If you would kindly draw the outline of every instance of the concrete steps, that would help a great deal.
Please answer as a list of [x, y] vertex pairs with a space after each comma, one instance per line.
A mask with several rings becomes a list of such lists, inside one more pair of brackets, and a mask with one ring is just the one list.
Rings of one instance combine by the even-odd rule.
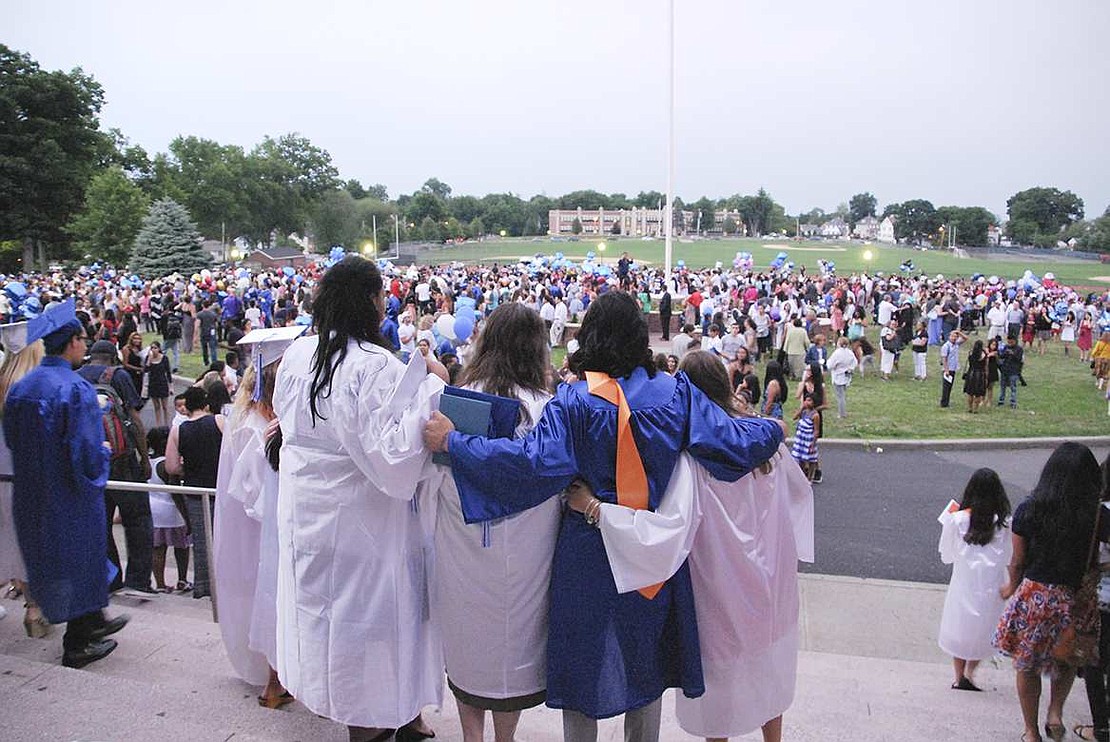
[[[113, 655], [80, 671], [61, 667], [61, 631], [42, 641], [24, 636], [17, 603], [5, 603], [10, 616], [0, 621], [0, 706], [8, 713], [0, 738], [6, 741], [45, 740], [246, 742], [260, 740], [343, 742], [347, 735], [340, 725], [321, 719], [297, 703], [280, 712], [259, 708], [254, 700], [259, 690], [235, 679], [224, 655], [217, 625], [211, 623], [208, 603], [179, 596], [165, 596], [140, 604], [130, 599], [117, 600], [109, 611], [131, 613], [133, 622], [119, 635], [120, 646]], [[1007, 660], [986, 664], [977, 678], [987, 693], [950, 691], [950, 664], [932, 648], [933, 602], [944, 594], [931, 587], [838, 578], [804, 582], [806, 650], [800, 656], [798, 694], [785, 720], [785, 740], [861, 741], [914, 740], [937, 742], [972, 739], [1017, 740], [1021, 730], [1013, 676]], [[541, 707], [524, 713], [517, 739], [532, 742], [557, 742], [562, 739], [560, 713]], [[447, 699], [442, 710], [428, 709], [425, 717], [445, 742], [462, 740], [453, 700]], [[1089, 719], [1081, 680], [1069, 699], [1065, 720], [1069, 726]], [[664, 699], [662, 740], [690, 740], [675, 724], [671, 694]], [[619, 719], [601, 722], [599, 740], [622, 740], [622, 728]], [[889, 657], [900, 633], [904, 638], [904, 657]], [[818, 645], [840, 651], [813, 651]], [[758, 732], [740, 739], [760, 740]]]

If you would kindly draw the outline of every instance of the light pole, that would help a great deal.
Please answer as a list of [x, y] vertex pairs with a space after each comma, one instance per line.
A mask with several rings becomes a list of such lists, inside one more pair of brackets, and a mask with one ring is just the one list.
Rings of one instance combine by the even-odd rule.
[[669, 126], [668, 141], [668, 167], [666, 183], [667, 195], [667, 204], [665, 214], [665, 264], [664, 287], [669, 286], [672, 274], [673, 242], [673, 184], [675, 165], [675, 89], [674, 0], [668, 0], [668, 56], [669, 60], [668, 93]]

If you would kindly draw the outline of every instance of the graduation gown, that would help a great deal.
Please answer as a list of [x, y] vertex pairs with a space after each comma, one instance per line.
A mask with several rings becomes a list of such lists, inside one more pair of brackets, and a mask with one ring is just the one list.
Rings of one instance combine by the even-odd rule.
[[706, 693], [695, 700], [676, 695], [676, 715], [683, 730], [697, 737], [732, 737], [749, 733], [784, 712], [792, 704], [796, 683], [799, 607], [797, 560], [813, 561], [813, 502], [811, 485], [783, 445], [771, 475], [751, 474], [731, 483], [713, 479], [693, 458], [684, 455], [675, 469], [662, 508], [654, 513], [603, 504], [600, 527], [619, 590], [628, 592], [668, 577], [688, 555], [694, 590]]
[[[690, 697], [704, 692], [693, 595], [688, 568], [684, 563], [651, 601], [637, 593], [618, 594], [600, 533], [575, 512], [566, 513], [559, 533], [552, 569], [547, 668], [548, 706], [578, 711], [593, 718], [611, 717], [653, 702], [667, 687], [679, 687]], [[522, 440], [489, 439], [452, 432], [449, 441], [452, 471], [468, 523], [501, 517], [530, 508], [562, 490], [579, 473], [603, 502], [616, 502], [617, 408], [588, 392], [585, 382], [560, 386], [535, 429]], [[627, 378], [618, 380], [628, 401], [636, 444], [648, 479], [650, 509], [658, 508], [680, 452], [686, 449], [720, 479], [735, 480], [772, 456], [784, 436], [777, 423], [767, 420], [729, 417], [680, 374], [674, 378], [659, 373], [651, 379], [640, 367]]]
[[[12, 508], [13, 489], [11, 481], [0, 481], [0, 583], [13, 579], [26, 581], [26, 572], [18, 542]], [[11, 453], [6, 444], [1, 427], [0, 430], [0, 474], [10, 477], [13, 473]]]
[[[561, 517], [561, 504], [556, 497], [517, 515], [478, 524], [465, 524], [457, 490], [447, 467], [440, 467], [442, 480], [437, 493], [435, 596], [434, 617], [442, 633], [447, 673], [453, 685], [469, 694], [489, 699], [508, 699], [537, 694], [546, 688], [546, 655], [551, 564]], [[517, 435], [523, 435], [540, 417], [549, 396], [522, 391], [518, 397], [530, 413], [530, 422], [517, 428]]]
[[60, 623], [106, 607], [108, 600], [104, 488], [108, 477], [110, 452], [106, 449], [101, 410], [93, 386], [75, 373], [65, 359], [49, 355], [37, 367], [10, 389], [3, 418], [4, 432], [14, 463], [13, 516], [32, 594], [50, 623]]
[[444, 384], [437, 378], [427, 376], [423, 356], [414, 354], [408, 368], [382, 347], [350, 341], [345, 359], [336, 367], [329, 395], [318, 398], [318, 409], [325, 419], [312, 419], [309, 403], [317, 336], [297, 339], [285, 353], [278, 371], [273, 403], [283, 431], [278, 502], [277, 670], [284, 687], [314, 713], [353, 726], [397, 728], [412, 720], [425, 706], [442, 702], [443, 670], [441, 642], [430, 617], [429, 583], [433, 560], [433, 507], [419, 508], [412, 504], [418, 485], [435, 471], [420, 437]]
[[943, 651], [954, 657], [967, 660], [981, 660], [993, 657], [997, 652], [990, 641], [1006, 604], [1000, 596], [1000, 590], [1008, 578], [1007, 568], [1012, 554], [1012, 537], [1009, 527], [996, 529], [993, 540], [984, 546], [970, 544], [963, 540], [970, 528], [970, 509], [947, 513], [941, 515], [942, 531], [938, 546], [942, 562], [953, 565], [952, 576], [946, 594], [937, 643]]
[[261, 515], [255, 509], [262, 495], [270, 468], [265, 456], [265, 430], [267, 422], [258, 412], [235, 413], [230, 420], [222, 440], [216, 488], [213, 545], [219, 603], [219, 626], [228, 657], [237, 675], [251, 685], [266, 685], [270, 670], [267, 658], [250, 647], [249, 636], [253, 618], [261, 554]]

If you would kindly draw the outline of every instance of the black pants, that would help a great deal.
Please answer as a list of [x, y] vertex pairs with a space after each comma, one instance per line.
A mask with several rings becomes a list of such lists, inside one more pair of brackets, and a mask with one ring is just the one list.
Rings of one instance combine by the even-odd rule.
[[1110, 687], [1110, 614], [1101, 611], [1101, 629], [1098, 666], [1084, 668], [1083, 673], [1089, 705], [1095, 730], [1095, 739], [1099, 742], [1110, 742], [1110, 732], [1107, 727], [1110, 723], [1110, 697], [1107, 692]]
[[[940, 405], [943, 409], [949, 407], [951, 393], [955, 379], [954, 372], [948, 372], [946, 371], [942, 373], [942, 388]], [[951, 377], [951, 381], [947, 379]]]
[[662, 329], [662, 340], [669, 340], [671, 320], [671, 314], [669, 313], [664, 314], [660, 312], [660, 318]]
[[[107, 525], [108, 558], [121, 572], [110, 586], [110, 590], [115, 590], [125, 585], [136, 588], [150, 588], [153, 554], [153, 528], [148, 493], [130, 492], [105, 490], [105, 506]], [[118, 507], [124, 529], [128, 558], [125, 574], [113, 534], [113, 517]]]
[[103, 625], [105, 621], [102, 611], [97, 610], [72, 619], [68, 623], [63, 639], [63, 648], [67, 651], [80, 649], [90, 643], [91, 632]]

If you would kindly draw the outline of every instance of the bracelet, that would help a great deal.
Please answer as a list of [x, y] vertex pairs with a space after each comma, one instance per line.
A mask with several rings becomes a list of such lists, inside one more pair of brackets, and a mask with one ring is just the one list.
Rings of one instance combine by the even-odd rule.
[[595, 498], [587, 505], [583, 513], [586, 523], [591, 526], [597, 527], [600, 519], [601, 500]]

